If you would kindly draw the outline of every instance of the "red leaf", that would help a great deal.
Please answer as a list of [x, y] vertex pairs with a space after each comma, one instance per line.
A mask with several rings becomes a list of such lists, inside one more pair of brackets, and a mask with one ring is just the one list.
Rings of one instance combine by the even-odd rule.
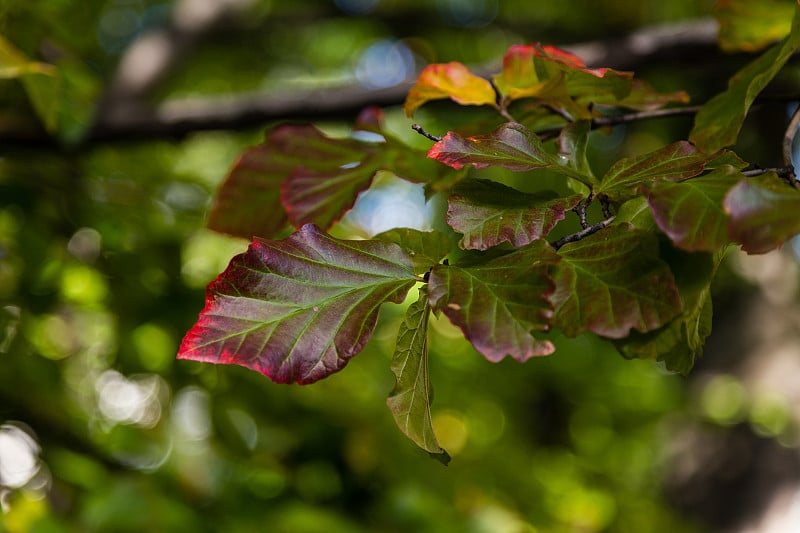
[[307, 225], [286, 239], [278, 241], [255, 239], [246, 253], [234, 257], [226, 270], [208, 286], [205, 306], [195, 326], [185, 335], [177, 358], [206, 362], [241, 365], [259, 372], [279, 383], [311, 383], [338, 371], [363, 348], [374, 330], [380, 306], [386, 302], [400, 303], [416, 280], [411, 260], [396, 244], [374, 241], [346, 241], [333, 238], [312, 225]]

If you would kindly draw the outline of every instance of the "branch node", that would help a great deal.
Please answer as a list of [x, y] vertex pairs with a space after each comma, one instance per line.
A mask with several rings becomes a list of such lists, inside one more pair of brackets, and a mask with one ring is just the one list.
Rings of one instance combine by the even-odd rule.
[[578, 241], [608, 226], [615, 220], [616, 216], [612, 216], [602, 221], [587, 227], [582, 230], [564, 237], [551, 244], [557, 250], [567, 243]]

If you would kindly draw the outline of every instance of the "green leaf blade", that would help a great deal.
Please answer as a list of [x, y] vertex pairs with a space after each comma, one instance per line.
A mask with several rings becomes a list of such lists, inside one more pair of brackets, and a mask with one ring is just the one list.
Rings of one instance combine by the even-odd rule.
[[581, 199], [580, 195], [563, 198], [534, 194], [523, 193], [512, 188], [489, 180], [465, 180], [455, 187], [448, 201], [447, 224], [456, 231], [463, 234], [460, 245], [464, 249], [486, 250], [504, 242], [520, 247], [547, 236], [556, 224], [565, 218], [566, 212], [576, 206]]
[[428, 370], [428, 324], [430, 312], [427, 289], [423, 287], [419, 292], [419, 299], [410, 305], [401, 324], [391, 365], [397, 382], [387, 398], [387, 404], [397, 425], [404, 434], [422, 449], [436, 456], [446, 464], [450, 459], [448, 454], [439, 444], [434, 432], [430, 409], [432, 398]]
[[282, 241], [254, 240], [247, 252], [234, 258], [226, 270], [207, 287], [206, 305], [195, 325], [184, 338], [177, 358], [224, 364], [238, 364], [257, 371], [280, 383], [312, 383], [339, 370], [364, 347], [374, 330], [380, 306], [386, 302], [400, 303], [417, 279], [413, 272], [411, 260], [397, 245], [372, 241], [343, 241], [329, 236], [313, 225], [307, 225]]
[[704, 105], [695, 118], [694, 126], [688, 139], [700, 149], [708, 153], [735, 144], [745, 118], [755, 98], [771, 81], [800, 46], [800, 3], [794, 2], [794, 16], [789, 35], [780, 43], [774, 46], [739, 71], [730, 79], [727, 90], [717, 95]]

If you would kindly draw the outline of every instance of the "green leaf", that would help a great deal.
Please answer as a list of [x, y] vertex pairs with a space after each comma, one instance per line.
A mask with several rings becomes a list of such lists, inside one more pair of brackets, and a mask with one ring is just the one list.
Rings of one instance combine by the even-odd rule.
[[778, 247], [800, 232], [800, 190], [792, 187], [772, 173], [763, 176], [758, 180], [742, 180], [730, 190], [724, 201], [724, 207], [730, 218], [729, 231], [731, 238], [742, 245], [742, 249], [751, 254], [765, 253]]
[[716, 251], [729, 243], [728, 230], [728, 218], [722, 205], [725, 196], [742, 175], [732, 167], [721, 167], [711, 173], [677, 183], [663, 181], [656, 184], [648, 190], [647, 199], [658, 227], [669, 237], [676, 246], [688, 251]]
[[668, 93], [661, 93], [644, 80], [634, 78], [631, 82], [630, 92], [625, 97], [620, 99], [614, 98], [594, 98], [595, 103], [605, 105], [643, 111], [659, 109], [670, 103], [679, 103], [686, 104], [690, 102], [690, 96], [684, 91], [679, 91]]
[[549, 298], [555, 287], [548, 274], [548, 268], [559, 260], [547, 241], [537, 240], [530, 245], [503, 256], [472, 266], [436, 265], [431, 272], [429, 280], [430, 301], [434, 310], [443, 312], [455, 326], [460, 328], [476, 349], [490, 361], [496, 362], [509, 355], [521, 362], [535, 356], [551, 354], [555, 349], [551, 342], [536, 339], [531, 331], [549, 331], [552, 319], [552, 307]]
[[206, 362], [241, 365], [259, 372], [279, 383], [311, 383], [338, 371], [363, 348], [374, 330], [380, 306], [386, 302], [400, 303], [417, 280], [411, 259], [395, 244], [376, 241], [346, 241], [333, 238], [313, 225], [306, 225], [286, 239], [278, 241], [255, 239], [247, 251], [233, 258], [225, 271], [208, 286], [205, 306], [196, 323], [183, 339], [177, 358]]
[[702, 356], [705, 340], [710, 335], [712, 326], [712, 304], [710, 286], [722, 254], [718, 253], [715, 257], [708, 253], [688, 253], [673, 249], [672, 255], [669, 260], [684, 307], [680, 315], [663, 327], [648, 333], [631, 332], [630, 336], [615, 341], [616, 346], [622, 355], [628, 358], [637, 358], [663, 361], [667, 369], [686, 375], [690, 372], [696, 360]]
[[796, 2], [789, 0], [723, 0], [717, 2], [714, 7], [714, 16], [717, 20], [719, 25], [718, 41], [721, 48], [727, 52], [753, 52], [764, 48], [783, 38], [790, 32]]
[[426, 232], [408, 228], [394, 228], [394, 229], [375, 235], [373, 239], [395, 243], [404, 249], [414, 262], [416, 273], [421, 274], [429, 271], [432, 266], [440, 262], [451, 251], [454, 243], [450, 241], [452, 236], [439, 231], [430, 231]]
[[659, 257], [658, 242], [654, 235], [624, 224], [611, 226], [576, 242], [566, 244], [557, 252], [561, 259], [555, 275], [557, 289], [552, 299], [555, 306], [555, 325], [570, 337], [587, 330], [608, 338], [621, 338], [627, 336], [632, 328], [642, 332], [652, 331], [667, 323], [681, 311], [681, 303], [671, 270]]
[[650, 184], [657, 180], [679, 181], [699, 175], [703, 172], [710, 158], [685, 141], [678, 141], [662, 148], [646, 154], [632, 158], [625, 158], [618, 161], [607, 171], [601, 181], [598, 193], [607, 195], [611, 200], [622, 201], [635, 196], [640, 186]]
[[420, 74], [414, 86], [410, 89], [404, 105], [404, 110], [407, 116], [411, 117], [416, 109], [431, 100], [448, 98], [462, 105], [495, 105], [496, 95], [491, 83], [487, 80], [472, 74], [463, 64], [456, 62], [451, 62], [446, 64], [436, 64], [428, 65]]
[[710, 153], [735, 143], [742, 125], [751, 105], [757, 96], [775, 76], [800, 46], [800, 9], [794, 1], [794, 17], [789, 35], [780, 43], [774, 46], [736, 73], [729, 81], [727, 90], [717, 95], [704, 105], [700, 112], [696, 115], [694, 126], [688, 138], [701, 150]]
[[565, 218], [566, 212], [576, 206], [582, 197], [578, 194], [567, 198], [557, 197], [553, 194], [541, 193], [531, 194], [518, 191], [512, 188], [493, 181], [472, 179], [462, 182], [455, 187], [448, 201], [447, 222], [450, 227], [464, 235], [459, 243], [462, 248], [484, 250], [504, 242], [509, 242], [515, 247], [520, 247], [547, 236], [556, 224]]
[[552, 97], [560, 94], [567, 96], [562, 65], [555, 61], [548, 61], [543, 58], [543, 53], [533, 45], [512, 45], [507, 51], [503, 58], [501, 74], [493, 76], [494, 84], [507, 102], [519, 99], [536, 97], [541, 98]]
[[566, 158], [566, 164], [580, 172], [581, 174], [590, 178], [591, 182], [596, 183], [596, 180], [589, 164], [586, 154], [588, 143], [588, 138], [591, 128], [591, 121], [587, 120], [580, 120], [568, 124], [563, 128], [558, 138], [557, 144], [560, 158], [562, 159]]
[[446, 465], [451, 458], [439, 444], [433, 429], [430, 409], [432, 396], [428, 372], [428, 323], [430, 312], [430, 305], [428, 301], [427, 289], [423, 287], [419, 291], [419, 299], [410, 305], [401, 324], [392, 360], [391, 367], [397, 381], [386, 402], [400, 430], [418, 446], [435, 456]]
[[495, 166], [515, 171], [524, 171], [540, 169], [549, 169], [587, 183], [593, 182], [591, 176], [587, 176], [564, 164], [556, 155], [549, 153], [536, 135], [521, 124], [511, 122], [500, 125], [492, 134], [474, 136], [465, 138], [455, 132], [449, 132], [428, 151], [428, 156], [453, 168], [460, 169], [467, 165], [471, 165], [479, 169]]

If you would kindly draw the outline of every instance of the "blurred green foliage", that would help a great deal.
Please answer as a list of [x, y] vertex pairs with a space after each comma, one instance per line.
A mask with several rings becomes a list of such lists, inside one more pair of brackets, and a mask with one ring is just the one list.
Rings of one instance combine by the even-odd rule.
[[[240, 150], [262, 138], [262, 130], [197, 133], [179, 141], [139, 141], [104, 143], [75, 150], [32, 146], [0, 147], [0, 437], [0, 461], [17, 444], [14, 464], [0, 464], [0, 532], [168, 531], [379, 532], [691, 532], [700, 530], [668, 505], [661, 491], [670, 433], [696, 411], [685, 381], [645, 361], [623, 361], [610, 346], [591, 339], [557, 340], [558, 353], [526, 363], [488, 363], [442, 318], [433, 322], [430, 370], [435, 387], [434, 424], [442, 445], [455, 457], [447, 469], [426, 457], [397, 430], [384, 401], [394, 382], [388, 366], [404, 306], [386, 307], [373, 340], [342, 372], [311, 387], [279, 386], [246, 369], [174, 361], [176, 346], [203, 306], [204, 288], [247, 243], [202, 229], [211, 194]], [[357, 79], [359, 57], [377, 42], [404, 42], [418, 63], [456, 59], [470, 64], [496, 60], [510, 43], [539, 40], [558, 44], [612, 36], [650, 24], [707, 14], [711, 1], [562, 1], [558, 3], [490, 0], [302, 1], [260, 0], [242, 3], [246, 14], [209, 32], [160, 86], [156, 98], [325, 86]], [[126, 48], [147, 31], [160, 28], [192, 1], [121, 0], [4, 1], [0, 6], [0, 33], [33, 60], [55, 64], [65, 76], [59, 138], [75, 141], [87, 127], [99, 94]], [[763, 402], [745, 414], [735, 379], [712, 382], [699, 400], [699, 415], [723, 426], [750, 416], [765, 435], [782, 435], [788, 420], [780, 402]], [[679, 119], [629, 127], [624, 141], [618, 133], [597, 132], [591, 156], [598, 168], [633, 150], [643, 152], [686, 134], [689, 122]], [[42, 128], [22, 83], [0, 79], [0, 125], [4, 131], [30, 132]], [[653, 66], [650, 80], [664, 90], [693, 87], [689, 78]], [[388, 125], [414, 144], [424, 141], [413, 137], [399, 109], [388, 110]], [[28, 479], [12, 486], [7, 469], [23, 469], [25, 456], [37, 460]], [[419, 115], [431, 131], [444, 130], [442, 115]], [[328, 123], [328, 131], [345, 131], [345, 123]], [[20, 431], [34, 439], [20, 449]]]

